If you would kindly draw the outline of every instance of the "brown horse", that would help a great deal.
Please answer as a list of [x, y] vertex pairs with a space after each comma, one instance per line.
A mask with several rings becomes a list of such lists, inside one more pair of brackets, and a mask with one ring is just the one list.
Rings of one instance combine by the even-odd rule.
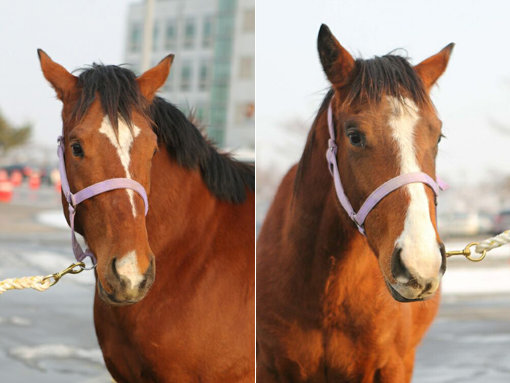
[[322, 25], [318, 38], [318, 48], [322, 66], [332, 86], [323, 103], [313, 124], [301, 159], [284, 177], [262, 227], [257, 244], [257, 380], [263, 382], [407, 382], [411, 379], [416, 348], [437, 312], [440, 293], [425, 302], [437, 290], [445, 265], [444, 248], [437, 232], [434, 192], [422, 183], [409, 184], [395, 190], [379, 202], [367, 217], [364, 226], [366, 237], [361, 234], [339, 203], [325, 157], [328, 146], [327, 110], [331, 102], [337, 148], [336, 159], [346, 195], [356, 211], [375, 188], [399, 174], [422, 171], [435, 178], [435, 159], [441, 134], [441, 123], [429, 98], [429, 90], [446, 68], [453, 44], [413, 68], [403, 57], [391, 55], [365, 60], [354, 60], [333, 36], [327, 26]]
[[[240, 163], [217, 151], [176, 107], [154, 94], [168, 77], [173, 55], [138, 77], [126, 68], [93, 64], [75, 77], [39, 49], [39, 56], [43, 73], [63, 103], [62, 112], [66, 170], [72, 193], [96, 182], [117, 177], [130, 178], [140, 183], [149, 195], [149, 213], [144, 216], [144, 202], [139, 195], [128, 189], [113, 190], [98, 195], [77, 206], [76, 228], [97, 258], [94, 318], [97, 336], [107, 367], [116, 382], [251, 382], [254, 378], [255, 363], [254, 358], [254, 167]], [[64, 210], [67, 218], [67, 202], [63, 200]]]

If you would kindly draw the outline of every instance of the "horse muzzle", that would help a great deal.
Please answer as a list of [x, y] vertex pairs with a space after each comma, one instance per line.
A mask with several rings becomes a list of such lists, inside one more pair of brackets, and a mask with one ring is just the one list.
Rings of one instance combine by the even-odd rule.
[[392, 283], [386, 280], [387, 286], [393, 298], [400, 302], [408, 302], [425, 300], [431, 298], [435, 293], [439, 287], [443, 275], [446, 269], [446, 255], [443, 243], [439, 245], [440, 266], [434, 272], [425, 274], [416, 269], [408, 267], [402, 257], [402, 249], [397, 246], [394, 250], [391, 261], [391, 272], [393, 279]]
[[[128, 305], [136, 303], [143, 299], [147, 294], [151, 287], [155, 279], [155, 265], [154, 256], [151, 256], [150, 264], [144, 274], [140, 274], [126, 268], [122, 263], [115, 258], [111, 261], [110, 265], [104, 278], [97, 278], [97, 283], [98, 293], [101, 299], [105, 302], [112, 305]], [[103, 286], [101, 279], [105, 281], [106, 286]]]

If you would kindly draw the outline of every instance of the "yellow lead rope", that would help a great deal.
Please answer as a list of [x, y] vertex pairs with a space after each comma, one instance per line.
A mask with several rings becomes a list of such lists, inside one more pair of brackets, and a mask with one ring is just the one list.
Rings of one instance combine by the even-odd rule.
[[[473, 262], [477, 262], [482, 261], [485, 257], [487, 252], [493, 249], [497, 248], [506, 244], [510, 243], [510, 230], [507, 230], [495, 236], [479, 242], [472, 242], [467, 245], [463, 250], [457, 251], [449, 251], [446, 253], [448, 257], [456, 255], [463, 255], [469, 260]], [[476, 253], [480, 255], [474, 258], [471, 253], [471, 248], [476, 246], [474, 250], [475, 254]]]
[[481, 253], [485, 250], [486, 251], [488, 251], [506, 244], [510, 242], [510, 230], [507, 230], [495, 236], [480, 242], [477, 246], [475, 250], [477, 253]]
[[[72, 264], [63, 270], [59, 272], [46, 276], [32, 276], [17, 278], [10, 278], [0, 281], [0, 295], [9, 290], [18, 290], [30, 288], [41, 292], [45, 291], [58, 282], [65, 274], [80, 274], [83, 270], [87, 270], [86, 265], [82, 262]], [[493, 249], [504, 245], [510, 243], [510, 230], [507, 230], [495, 236], [479, 242], [470, 242], [463, 250], [455, 251], [447, 251], [447, 257], [457, 255], [462, 255], [472, 262], [478, 262], [484, 259], [487, 252]], [[472, 256], [471, 248], [476, 246], [474, 252], [480, 255], [477, 258]]]
[[46, 279], [42, 276], [27, 276], [29, 277], [15, 278], [11, 278], [0, 281], [0, 295], [9, 290], [31, 288], [41, 292], [46, 290], [51, 287], [51, 283], [50, 279]]
[[86, 269], [86, 265], [82, 262], [72, 264], [63, 270], [59, 272], [46, 276], [32, 276], [17, 278], [11, 278], [0, 281], [0, 295], [9, 290], [22, 289], [26, 289], [30, 288], [41, 292], [45, 291], [55, 284], [66, 274], [77, 274]]

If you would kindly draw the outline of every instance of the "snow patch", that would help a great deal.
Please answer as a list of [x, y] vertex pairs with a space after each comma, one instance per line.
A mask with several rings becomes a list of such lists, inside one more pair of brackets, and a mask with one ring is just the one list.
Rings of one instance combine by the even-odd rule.
[[[69, 255], [67, 256], [61, 255], [53, 252], [43, 251], [39, 251], [28, 253], [24, 253], [22, 254], [24, 261], [42, 271], [43, 274], [51, 274], [61, 270], [68, 266], [75, 261], [70, 244], [69, 249]], [[76, 282], [82, 284], [91, 285], [95, 285], [95, 277], [93, 271], [87, 270], [79, 274], [73, 275], [72, 278], [68, 276], [64, 278], [68, 281]]]
[[11, 324], [17, 326], [24, 327], [29, 326], [33, 323], [30, 319], [17, 316], [13, 316], [6, 318], [0, 317], [0, 324]]
[[37, 214], [36, 219], [38, 222], [44, 225], [63, 229], [67, 229], [68, 225], [63, 213], [61, 210], [47, 210], [49, 211], [44, 211]]
[[442, 281], [442, 293], [446, 295], [467, 295], [505, 293], [510, 293], [510, 267], [505, 266], [500, 268], [467, 268], [447, 269]]
[[12, 357], [22, 361], [30, 366], [41, 370], [45, 370], [42, 366], [41, 361], [45, 359], [77, 359], [93, 363], [102, 364], [103, 361], [101, 351], [98, 349], [87, 349], [61, 344], [42, 344], [44, 345], [28, 346], [20, 346], [9, 349], [8, 353]]

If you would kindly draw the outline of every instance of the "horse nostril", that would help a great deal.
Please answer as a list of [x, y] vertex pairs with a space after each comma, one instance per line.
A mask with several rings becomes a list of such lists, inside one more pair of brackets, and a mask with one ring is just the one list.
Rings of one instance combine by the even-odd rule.
[[150, 261], [149, 267], [145, 273], [145, 276], [142, 282], [140, 284], [138, 288], [142, 290], [146, 288], [147, 284], [153, 285], [152, 284], [154, 280], [154, 267], [155, 269], [154, 261], [154, 257], [152, 257]]
[[432, 287], [432, 283], [428, 282], [430, 283], [427, 283], [425, 287], [422, 291], [422, 295], [430, 291]]
[[446, 254], [445, 247], [443, 243], [440, 243], [439, 246], [440, 251], [441, 255], [441, 263], [440, 272], [443, 276], [446, 270]]
[[125, 288], [130, 282], [126, 277], [120, 274], [117, 268], [117, 259], [115, 256], [112, 260], [111, 264], [111, 268], [113, 275], [122, 288]]
[[405, 266], [401, 258], [401, 254], [402, 250], [401, 248], [395, 248], [395, 249], [392, 255], [391, 266], [391, 271], [394, 278], [398, 281], [402, 283], [407, 283], [413, 278]]
[[120, 276], [117, 269], [116, 264], [117, 259], [115, 258], [114, 257], [111, 263], [111, 266], [113, 274], [116, 278], [120, 278]]

